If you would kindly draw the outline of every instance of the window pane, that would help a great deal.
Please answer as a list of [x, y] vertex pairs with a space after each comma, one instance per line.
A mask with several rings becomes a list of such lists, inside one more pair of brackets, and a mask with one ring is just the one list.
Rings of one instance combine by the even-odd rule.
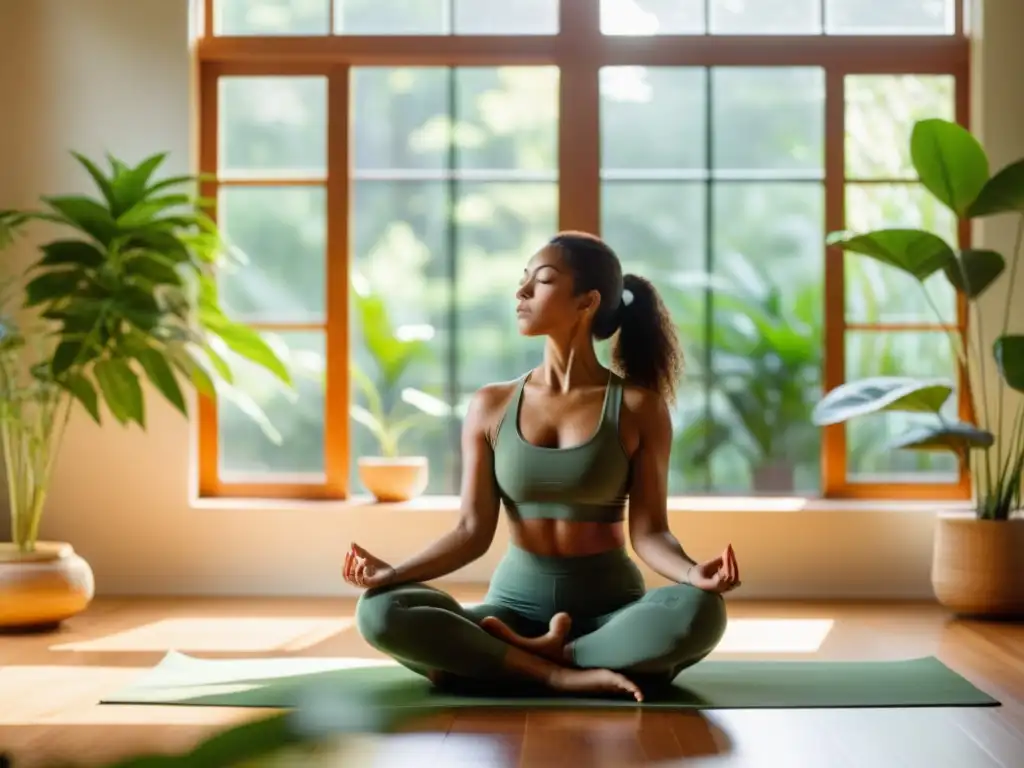
[[559, 0], [455, 0], [455, 34], [533, 34], [540, 35], [557, 33], [559, 29]]
[[643, 176], [667, 178], [703, 178], [706, 174], [706, 123], [705, 70], [699, 68], [635, 67], [603, 67], [600, 72], [601, 105], [600, 111], [602, 151], [601, 164], [603, 172], [616, 171], [612, 176], [637, 177], [629, 171], [644, 171]]
[[215, 0], [214, 33], [222, 35], [318, 35], [327, 34], [329, 30], [329, 10], [330, 0]]
[[606, 35], [642, 35], [703, 33], [705, 28], [704, 8], [706, 0], [600, 0], [600, 16], [601, 32]]
[[821, 33], [820, 0], [710, 0], [710, 30], [712, 34], [816, 34]]
[[892, 180], [916, 178], [909, 151], [911, 132], [916, 121], [932, 118], [954, 119], [955, 109], [954, 93], [955, 81], [951, 75], [852, 75], [845, 78], [846, 121], [845, 130], [846, 173], [848, 178]]
[[[848, 476], [851, 482], [955, 482], [958, 477], [958, 463], [952, 453], [892, 450], [887, 444], [913, 428], [935, 424], [938, 417], [927, 414], [909, 414], [893, 412], [862, 417], [847, 423]], [[846, 333], [846, 378], [851, 381], [871, 376], [911, 376], [923, 378], [939, 378], [956, 381], [954, 354], [950, 335], [940, 332], [851, 332]], [[944, 416], [955, 419], [959, 407], [955, 391], [944, 406]]]
[[720, 284], [712, 302], [711, 358], [712, 362], [712, 416], [722, 443], [717, 449], [712, 467], [713, 488], [717, 491], [750, 493], [814, 493], [819, 489], [820, 431], [811, 424], [810, 414], [821, 392], [823, 329], [823, 229], [824, 189], [820, 183], [769, 182], [756, 184], [719, 183], [714, 186], [713, 258], [715, 275]]
[[[781, 172], [820, 179], [823, 175], [824, 153], [824, 72], [818, 68], [784, 68], [780, 67], [746, 68], [723, 67], [712, 69], [713, 165], [716, 175], [777, 178]], [[675, 121], [666, 116], [669, 126]]]
[[[285, 391], [273, 376], [262, 369], [231, 356], [227, 357], [236, 372], [236, 380], [249, 398], [259, 406], [280, 438], [279, 445], [271, 440], [254, 420], [238, 405], [221, 395], [218, 400], [219, 439], [221, 477], [227, 481], [243, 481], [245, 475], [255, 475], [263, 482], [273, 480], [268, 475], [310, 475], [301, 479], [311, 482], [321, 482], [324, 468], [325, 340], [323, 332], [304, 332], [266, 333], [264, 337], [289, 366], [296, 383], [295, 391]], [[290, 476], [281, 481], [295, 481]]]
[[236, 318], [250, 322], [323, 322], [325, 315], [326, 193], [321, 187], [222, 187], [219, 196], [219, 217], [225, 236], [245, 257], [247, 262], [224, 270], [217, 276], [226, 310]]
[[449, 70], [445, 68], [359, 67], [352, 70], [352, 131], [353, 135], [352, 160], [354, 169], [387, 171], [390, 176], [402, 177], [397, 171], [432, 170], [439, 171], [446, 166], [449, 148], [449, 121], [448, 112]]
[[677, 404], [672, 414], [673, 440], [669, 459], [668, 478], [668, 491], [669, 495], [705, 494], [712, 490], [710, 480], [711, 464], [722, 461], [716, 451], [708, 449], [716, 435], [711, 431], [707, 414], [708, 394], [705, 381], [688, 366], [688, 371], [680, 384], [677, 394]]
[[[335, 0], [336, 32], [340, 34], [366, 35], [513, 34], [555, 34], [558, 30], [559, 9], [557, 0], [457, 0], [453, 3], [449, 0]], [[454, 20], [449, 11], [454, 4]]]
[[888, 34], [951, 34], [954, 30], [954, 0], [825, 0], [826, 32], [837, 34], [867, 34], [871, 35]]
[[326, 176], [326, 77], [222, 77], [219, 81], [219, 171], [226, 176], [322, 177]]
[[[389, 434], [393, 434], [402, 420], [419, 415], [419, 425], [403, 434], [396, 447], [402, 455], [425, 455], [431, 458], [429, 493], [452, 492], [441, 463], [451, 447], [444, 415], [430, 419], [416, 404], [415, 393], [426, 393], [431, 402], [437, 398], [442, 406], [447, 401], [446, 344], [444, 333], [450, 300], [447, 231], [448, 192], [444, 183], [394, 180], [356, 181], [353, 188], [352, 228], [353, 246], [352, 276], [353, 288], [350, 329], [352, 363], [363, 375], [352, 379], [352, 403], [374, 414]], [[358, 414], [351, 419], [351, 487], [362, 488], [355, 465], [359, 456], [380, 456], [386, 447]], [[407, 399], [410, 389], [415, 391], [411, 402]]]
[[520, 336], [515, 325], [515, 295], [523, 269], [529, 259], [558, 229], [558, 189], [555, 183], [473, 183], [459, 184], [456, 213], [457, 263], [457, 295], [458, 381], [463, 398], [488, 382], [513, 379], [538, 364], [540, 351], [535, 340]]
[[[926, 281], [927, 296], [918, 281], [908, 274], [863, 255], [847, 253], [845, 257], [846, 283], [846, 314], [851, 322], [909, 322], [956, 323], [955, 292], [942, 272], [938, 273]], [[847, 229], [860, 232], [890, 227], [911, 227], [936, 233], [952, 246], [956, 245], [956, 218], [924, 188], [915, 183], [898, 184], [848, 184], [846, 198]]]
[[657, 286], [679, 330], [689, 376], [700, 375], [704, 361], [699, 349], [705, 334], [706, 258], [706, 184], [690, 182], [647, 182], [605, 181], [602, 186], [602, 232], [604, 239], [618, 252], [626, 270], [647, 277]]

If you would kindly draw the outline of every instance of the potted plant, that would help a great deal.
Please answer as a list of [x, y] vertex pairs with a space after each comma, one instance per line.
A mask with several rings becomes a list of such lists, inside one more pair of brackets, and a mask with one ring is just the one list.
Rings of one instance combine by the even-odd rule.
[[383, 298], [369, 290], [358, 275], [354, 275], [353, 303], [357, 314], [363, 345], [378, 372], [374, 379], [353, 359], [350, 365], [351, 378], [366, 404], [351, 403], [350, 410], [353, 419], [371, 432], [379, 449], [378, 454], [358, 456], [357, 465], [360, 481], [376, 500], [385, 502], [406, 501], [421, 495], [429, 483], [429, 462], [427, 456], [403, 454], [399, 445], [405, 434], [430, 419], [447, 415], [449, 410], [445, 403], [420, 390], [401, 386], [401, 378], [414, 362], [428, 358], [431, 351], [423, 334], [412, 333], [399, 334], [393, 326]]
[[995, 616], [1024, 614], [1024, 521], [1021, 517], [1024, 459], [1024, 369], [1024, 335], [1010, 332], [1010, 314], [1020, 265], [1021, 234], [1024, 230], [1024, 159], [1011, 163], [992, 175], [985, 150], [968, 130], [948, 120], [929, 119], [916, 122], [910, 140], [911, 159], [923, 186], [962, 222], [1008, 213], [1018, 217], [1017, 247], [1008, 259], [991, 249], [959, 249], [931, 232], [896, 228], [860, 233], [830, 232], [827, 241], [845, 251], [872, 258], [914, 276], [928, 297], [925, 281], [940, 272], [976, 311], [979, 300], [1000, 276], [1007, 272], [1007, 295], [997, 330], [982, 312], [976, 312], [966, 337], [951, 331], [948, 339], [968, 383], [972, 416], [966, 422], [943, 411], [957, 387], [950, 381], [897, 376], [879, 377], [846, 383], [832, 390], [818, 403], [812, 418], [816, 425], [836, 424], [867, 414], [896, 411], [918, 414], [925, 421], [892, 443], [894, 449], [953, 452], [970, 467], [975, 489], [972, 515], [940, 514], [936, 525], [931, 579], [938, 601], [958, 613]]
[[[675, 279], [681, 285], [713, 290], [711, 335], [705, 342], [703, 321], [686, 321], [678, 325], [698, 359], [711, 359], [711, 404], [679, 431], [675, 442], [679, 460], [687, 466], [705, 468], [717, 451], [737, 451], [750, 469], [752, 490], [760, 493], [789, 494], [797, 490], [797, 468], [817, 463], [820, 439], [810, 420], [810, 394], [818, 388], [822, 357], [821, 284], [806, 283], [795, 286], [793, 299], [786, 301], [784, 288], [776, 283], [768, 272], [737, 252], [729, 264], [732, 274], [725, 279], [700, 273], [682, 275]], [[690, 310], [681, 315], [691, 317], [704, 314]]]
[[39, 247], [41, 256], [7, 286], [4, 318], [0, 324], [0, 427], [12, 528], [12, 542], [0, 544], [0, 627], [52, 626], [84, 610], [94, 595], [94, 578], [90, 567], [68, 542], [40, 541], [38, 536], [61, 440], [74, 408], [80, 405], [97, 424], [103, 424], [103, 410], [119, 424], [147, 429], [147, 409], [143, 378], [187, 418], [189, 411], [185, 391], [193, 387], [207, 396], [235, 391], [230, 354], [270, 370], [288, 388], [292, 378], [284, 363], [255, 331], [228, 318], [220, 306], [213, 271], [227, 261], [227, 251], [215, 225], [202, 209], [204, 202], [185, 191], [192, 177], [153, 179], [166, 154], [152, 155], [133, 167], [109, 155], [107, 172], [83, 155], [74, 154], [98, 188], [99, 196], [73, 195], [42, 197], [43, 211], [0, 211], [0, 248], [32, 222], [56, 225], [61, 231]]

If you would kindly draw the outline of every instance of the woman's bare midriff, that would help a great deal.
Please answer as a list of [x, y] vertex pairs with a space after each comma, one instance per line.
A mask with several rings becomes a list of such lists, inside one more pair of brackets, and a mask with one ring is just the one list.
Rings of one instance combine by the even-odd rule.
[[559, 520], [531, 519], [511, 523], [511, 540], [517, 547], [538, 555], [553, 557], [575, 557], [596, 554], [624, 547], [625, 539], [623, 523], [572, 522]]

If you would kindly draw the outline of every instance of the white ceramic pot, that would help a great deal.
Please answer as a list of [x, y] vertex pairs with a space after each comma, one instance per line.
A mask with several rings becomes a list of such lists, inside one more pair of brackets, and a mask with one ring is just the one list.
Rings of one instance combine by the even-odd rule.
[[358, 462], [358, 472], [361, 481], [366, 488], [379, 502], [397, 502], [410, 500], [422, 494], [428, 485], [429, 477], [429, 463], [427, 458], [422, 456], [411, 457], [359, 457]]

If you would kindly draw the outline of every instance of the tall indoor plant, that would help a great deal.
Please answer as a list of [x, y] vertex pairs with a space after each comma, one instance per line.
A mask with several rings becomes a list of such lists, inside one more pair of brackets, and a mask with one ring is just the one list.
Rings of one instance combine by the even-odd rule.
[[[266, 368], [288, 388], [292, 380], [287, 366], [254, 330], [229, 318], [220, 305], [214, 272], [228, 258], [228, 250], [203, 201], [192, 194], [192, 177], [154, 178], [166, 155], [152, 155], [134, 167], [108, 155], [108, 171], [76, 152], [74, 156], [90, 175], [99, 194], [42, 197], [43, 210], [0, 211], [0, 246], [6, 245], [30, 224], [57, 225], [55, 237], [39, 246], [40, 257], [6, 285], [3, 320], [0, 324], [0, 426], [12, 527], [12, 542], [0, 547], [0, 625], [52, 623], [80, 611], [93, 595], [91, 570], [68, 543], [37, 540], [62, 436], [74, 407], [81, 406], [98, 425], [104, 423], [104, 410], [119, 424], [147, 428], [147, 410], [142, 378], [186, 417], [189, 412], [185, 390], [194, 387], [204, 394], [236, 393], [230, 355]], [[32, 593], [30, 573], [38, 576]]]
[[[1024, 158], [991, 173], [985, 149], [967, 129], [947, 120], [929, 119], [916, 122], [910, 140], [911, 158], [922, 185], [962, 222], [1008, 213], [1018, 218], [1015, 250], [1007, 257], [991, 249], [959, 249], [932, 232], [898, 228], [859, 233], [830, 233], [829, 243], [849, 252], [867, 256], [914, 276], [928, 297], [925, 281], [940, 272], [974, 309], [966, 336], [951, 331], [948, 338], [969, 386], [972, 419], [965, 421], [942, 412], [957, 387], [952, 381], [903, 377], [879, 377], [845, 383], [828, 393], [817, 406], [812, 417], [817, 425], [837, 424], [865, 414], [898, 411], [920, 414], [926, 421], [897, 440], [893, 447], [908, 450], [952, 451], [972, 467], [975, 513], [968, 518], [940, 514], [935, 535], [932, 581], [938, 599], [955, 612], [998, 615], [1024, 613], [1024, 520], [1020, 517], [1024, 468], [1024, 373], [1024, 335], [1010, 332], [1011, 316], [1021, 258], [1021, 246], [1024, 235]], [[980, 301], [1004, 271], [1007, 282], [1007, 300], [998, 315], [997, 329]]]

